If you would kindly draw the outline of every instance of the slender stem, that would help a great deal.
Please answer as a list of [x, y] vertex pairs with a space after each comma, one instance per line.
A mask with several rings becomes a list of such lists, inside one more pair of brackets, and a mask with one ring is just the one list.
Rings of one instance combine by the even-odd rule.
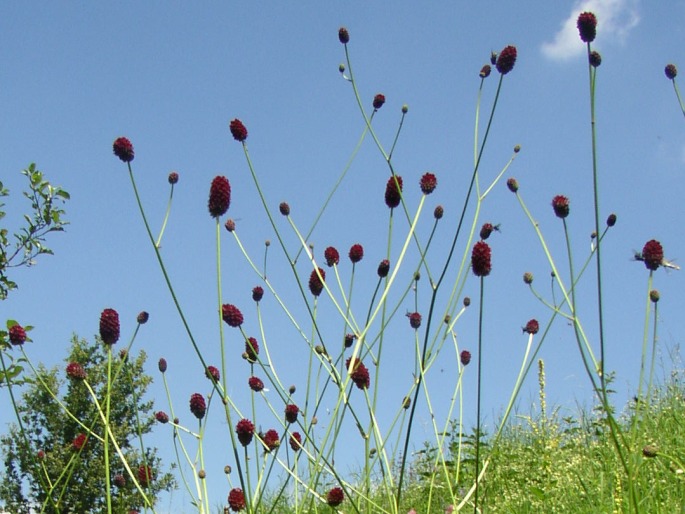
[[478, 357], [477, 386], [477, 399], [476, 434], [475, 475], [475, 479], [474, 514], [478, 513], [479, 485], [479, 480], [478, 478], [480, 466], [480, 445], [481, 435], [480, 431], [481, 421], [481, 394], [482, 362], [483, 358], [482, 349], [483, 306], [484, 300], [484, 277], [480, 277], [479, 321], [478, 334]]

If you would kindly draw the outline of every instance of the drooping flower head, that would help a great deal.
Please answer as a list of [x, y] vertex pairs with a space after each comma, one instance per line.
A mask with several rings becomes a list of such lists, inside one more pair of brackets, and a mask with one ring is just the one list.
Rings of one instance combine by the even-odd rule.
[[111, 308], [107, 308], [102, 311], [100, 319], [100, 336], [103, 342], [108, 345], [112, 345], [116, 343], [120, 336], [120, 328], [119, 317], [117, 311]]
[[220, 378], [220, 373], [218, 369], [214, 366], [209, 365], [205, 371], [205, 376], [215, 382], [219, 382]]
[[497, 70], [503, 75], [509, 73], [513, 68], [515, 64], [517, 57], [517, 50], [515, 46], [509, 45], [504, 48], [499, 54], [497, 58], [496, 65]]
[[236, 428], [236, 432], [238, 439], [243, 446], [246, 446], [250, 444], [253, 438], [255, 428], [253, 423], [247, 419], [242, 419], [237, 423]]
[[266, 432], [262, 438], [264, 444], [267, 452], [269, 452], [280, 446], [280, 437], [277, 431], [273, 429], [271, 429]]
[[204, 397], [200, 393], [195, 393], [191, 395], [190, 402], [190, 409], [193, 414], [197, 419], [201, 419], [205, 416], [206, 410], [206, 405]]
[[649, 240], [644, 246], [642, 252], [642, 259], [648, 269], [654, 271], [661, 265], [664, 258], [663, 246], [657, 240]]
[[373, 106], [375, 110], [379, 109], [384, 105], [385, 101], [385, 97], [384, 95], [379, 93], [374, 96], [373, 102]]
[[66, 367], [66, 373], [68, 378], [74, 380], [84, 380], [86, 377], [86, 373], [82, 365], [78, 363], [74, 362], [70, 362]]
[[465, 366], [469, 364], [471, 360], [471, 354], [468, 350], [463, 350], [460, 354], [460, 361], [463, 366]]
[[402, 177], [398, 175], [394, 175], [389, 178], [386, 185], [385, 196], [385, 202], [388, 207], [392, 209], [396, 207], [400, 204], [401, 198], [401, 194], [403, 186], [403, 182]]
[[491, 250], [488, 244], [483, 241], [478, 241], [474, 246], [472, 252], [472, 270], [475, 276], [484, 277], [490, 274], [491, 270]]
[[354, 244], [350, 249], [348, 254], [350, 259], [352, 263], [356, 263], [362, 260], [363, 256], [364, 256], [364, 252], [363, 248], [361, 244]]
[[420, 178], [420, 187], [423, 194], [427, 195], [432, 193], [435, 189], [437, 185], [437, 178], [433, 173], [427, 172]]
[[134, 150], [130, 140], [124, 137], [120, 137], [114, 140], [113, 147], [113, 153], [124, 162], [129, 163], [134, 159]]
[[317, 270], [313, 270], [310, 275], [309, 282], [309, 288], [311, 293], [315, 296], [319, 296], [324, 288], [324, 283], [326, 275], [324, 270], [322, 268], [318, 268], [318, 275]]
[[302, 445], [302, 438], [300, 433], [298, 432], [293, 432], [290, 437], [289, 442], [291, 449], [295, 452], [299, 451]]
[[9, 328], [9, 337], [11, 345], [23, 345], [27, 338], [26, 331], [20, 324], [15, 324]]
[[344, 336], [344, 347], [346, 348], [350, 348], [353, 344], [356, 339], [356, 335], [354, 334], [349, 333]]
[[331, 267], [339, 263], [339, 252], [334, 246], [330, 246], [325, 249], [324, 253], [324, 257], [326, 261], [327, 266]]
[[352, 371], [350, 374], [351, 379], [354, 383], [359, 389], [367, 389], [370, 385], [370, 377], [369, 372], [365, 365], [358, 359], [355, 357], [353, 362], [351, 357], [346, 360], [346, 368], [349, 369], [352, 362]]
[[236, 141], [243, 142], [247, 139], [248, 132], [244, 124], [240, 120], [236, 118], [231, 121], [229, 125], [230, 132]]
[[231, 195], [231, 187], [228, 179], [224, 176], [216, 176], [211, 183], [209, 196], [208, 207], [210, 215], [215, 218], [223, 216], [227, 211], [230, 205]]
[[522, 329], [524, 333], [527, 333], [533, 335], [539, 332], [539, 324], [537, 320], [533, 319], [532, 319], [527, 322], [527, 323], [523, 329]]
[[243, 316], [241, 312], [235, 305], [229, 304], [224, 304], [222, 307], [222, 317], [223, 321], [227, 323], [231, 327], [236, 328], [241, 326], [243, 322]]
[[568, 198], [562, 195], [558, 195], [553, 198], [552, 203], [553, 209], [556, 216], [563, 219], [568, 216], [570, 211], [569, 200]]
[[246, 507], [245, 497], [242, 489], [238, 488], [233, 488], [229, 493], [227, 501], [231, 510], [235, 512], [238, 512], [245, 509]]
[[253, 376], [248, 379], [248, 384], [251, 390], [258, 392], [262, 391], [264, 388], [264, 384], [262, 380], [255, 376]]
[[333, 487], [327, 494], [326, 499], [328, 505], [332, 507], [336, 507], [340, 505], [344, 500], [344, 494], [343, 490], [339, 487]]
[[259, 345], [257, 340], [253, 337], [249, 337], [245, 344], [245, 356], [249, 363], [253, 363], [257, 361], [257, 357], [259, 353]]
[[338, 32], [339, 40], [342, 44], [346, 44], [348, 43], [350, 38], [348, 30], [344, 27], [340, 27]]
[[577, 22], [577, 26], [581, 40], [586, 43], [594, 41], [596, 34], [597, 19], [593, 12], [582, 12], [578, 17]]
[[665, 66], [664, 72], [667, 78], [671, 80], [675, 79], [677, 75], [677, 69], [675, 65], [673, 64], [669, 64]]
[[285, 418], [288, 423], [296, 423], [299, 411], [297, 405], [292, 404], [288, 404], [285, 408]]

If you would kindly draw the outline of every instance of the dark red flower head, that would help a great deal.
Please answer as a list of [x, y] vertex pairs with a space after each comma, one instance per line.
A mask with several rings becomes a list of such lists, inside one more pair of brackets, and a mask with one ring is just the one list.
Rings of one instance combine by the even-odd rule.
[[248, 379], [248, 384], [250, 388], [251, 389], [256, 392], [261, 392], [264, 388], [264, 384], [262, 380], [257, 377], [253, 376]]
[[85, 445], [87, 441], [87, 437], [85, 433], [80, 433], [73, 439], [72, 444], [72, 450], [75, 451], [80, 451]]
[[229, 128], [232, 135], [236, 141], [243, 142], [247, 139], [248, 132], [244, 124], [240, 120], [236, 118], [230, 122]]
[[222, 315], [223, 321], [233, 328], [240, 327], [243, 322], [243, 316], [241, 312], [235, 305], [229, 304], [224, 304], [222, 307]]
[[385, 102], [385, 97], [384, 95], [379, 93], [380, 94], [375, 95], [373, 101], [373, 106], [375, 110], [377, 110], [381, 108]]
[[298, 432], [293, 432], [290, 437], [289, 442], [291, 449], [295, 452], [299, 451], [302, 445], [302, 438], [300, 433]]
[[519, 185], [516, 179], [512, 177], [508, 179], [506, 183], [508, 188], [511, 192], [515, 193], [519, 190]]
[[471, 354], [468, 350], [463, 350], [460, 354], [460, 361], [463, 366], [465, 366], [469, 364], [471, 360]]
[[176, 172], [170, 172], [168, 176], [168, 180], [169, 184], [174, 185], [177, 183], [178, 183], [179, 178], [179, 174]]
[[663, 246], [657, 240], [649, 240], [644, 246], [642, 252], [642, 259], [644, 262], [647, 269], [653, 270], [657, 270], [660, 265], [661, 265], [664, 258]]
[[[352, 371], [350, 374], [351, 379], [359, 389], [367, 389], [370, 384], [370, 377], [368, 369], [366, 367], [359, 359], [355, 358], [352, 367]], [[349, 369], [353, 358], [348, 358], [346, 361], [346, 368]]]
[[332, 507], [336, 507], [340, 505], [344, 500], [344, 494], [343, 490], [339, 487], [333, 487], [327, 494], [326, 500], [328, 505]]
[[483, 241], [478, 241], [474, 246], [472, 252], [472, 269], [474, 274], [480, 277], [484, 277], [490, 274], [491, 270], [491, 250], [488, 244]]
[[421, 324], [422, 318], [421, 314], [417, 312], [411, 312], [413, 313], [408, 313], [407, 316], [408, 317], [410, 322], [410, 326], [415, 329], [419, 328]]
[[347, 44], [349, 41], [349, 35], [348, 30], [344, 27], [340, 27], [338, 34], [340, 42], [343, 44]]
[[665, 66], [664, 72], [665, 74], [668, 79], [673, 80], [677, 75], [677, 69], [675, 65], [673, 64], [669, 64]]
[[259, 355], [259, 344], [254, 337], [248, 337], [247, 341], [245, 341], [245, 354], [247, 357], [247, 362], [254, 363], [252, 362], [257, 362], [257, 355]]
[[224, 225], [227, 231], [229, 232], [233, 232], [235, 229], [235, 221], [232, 219], [228, 219]]
[[537, 320], [533, 319], [532, 319], [527, 322], [527, 323], [523, 329], [522, 329], [524, 333], [527, 333], [532, 335], [536, 334], [539, 330], [539, 324]]
[[356, 338], [356, 335], [349, 333], [344, 336], [344, 347], [346, 348], [350, 348], [353, 344]]
[[285, 420], [289, 423], [295, 423], [297, 420], [299, 409], [296, 405], [292, 404], [288, 404], [285, 408]]
[[387, 277], [390, 268], [390, 264], [389, 260], [385, 259], [379, 263], [379, 264], [377, 272], [379, 277], [383, 278]]
[[432, 193], [435, 189], [437, 185], [437, 178], [433, 173], [427, 172], [421, 177], [420, 182], [420, 187], [423, 194], [427, 195]]
[[141, 311], [137, 316], [136, 321], [140, 324], [146, 324], [149, 319], [149, 313], [145, 311]]
[[160, 358], [158, 362], [158, 367], [159, 371], [163, 373], [166, 372], [167, 368], [167, 362], [164, 358]]
[[113, 146], [113, 150], [114, 154], [118, 157], [124, 162], [131, 162], [134, 158], [134, 150], [130, 140], [124, 137], [119, 137], [114, 141]]
[[339, 253], [335, 247], [330, 246], [325, 249], [324, 253], [324, 257], [328, 266], [331, 267], [339, 263]]
[[435, 207], [434, 212], [434, 217], [436, 220], [440, 220], [443, 217], [444, 213], [444, 209], [442, 205], [439, 205]]
[[151, 467], [143, 464], [138, 467], [137, 474], [138, 480], [141, 486], [146, 487], [153, 481], [155, 477], [153, 471]]
[[290, 208], [288, 203], [286, 202], [281, 202], [279, 205], [279, 209], [280, 213], [284, 216], [289, 216], [290, 212]]
[[78, 380], [84, 380], [86, 377], [86, 373], [82, 365], [78, 363], [74, 362], [70, 362], [66, 368], [66, 374], [69, 379]]
[[491, 234], [495, 229], [495, 227], [490, 223], [486, 223], [482, 225], [480, 232], [480, 237], [482, 240], [486, 240]]
[[9, 328], [9, 338], [12, 345], [20, 345], [24, 344], [27, 338], [26, 331], [20, 324], [16, 324]]
[[319, 296], [324, 288], [324, 283], [326, 275], [324, 270], [322, 268], [318, 268], [318, 275], [316, 270], [313, 270], [310, 275], [309, 282], [309, 288], [311, 293], [315, 296]]
[[503, 75], [509, 73], [513, 68], [515, 64], [517, 57], [517, 50], [515, 46], [508, 45], [499, 54], [497, 58], [496, 65], [497, 70]]
[[108, 308], [102, 311], [100, 319], [100, 336], [103, 342], [108, 345], [112, 345], [116, 343], [120, 336], [120, 326], [118, 313], [114, 309]]
[[220, 373], [218, 369], [214, 366], [209, 365], [205, 371], [205, 373], [206, 377], [216, 382], [219, 382], [220, 378]]
[[566, 218], [569, 214], [570, 209], [569, 206], [569, 202], [568, 198], [562, 195], [558, 195], [553, 198], [552, 203], [553, 209], [557, 217], [562, 218]]
[[225, 214], [230, 206], [231, 192], [231, 188], [228, 179], [224, 176], [218, 176], [213, 179], [210, 187], [210, 191], [208, 205], [209, 212], [212, 217], [217, 218]]
[[168, 423], [169, 419], [168, 415], [164, 412], [163, 411], [159, 411], [155, 413], [155, 417], [158, 422], [164, 424]]
[[394, 175], [389, 178], [386, 185], [385, 196], [385, 203], [389, 208], [393, 208], [397, 207], [400, 203], [401, 199], [401, 195], [403, 184], [402, 177], [398, 175]]
[[191, 395], [190, 402], [190, 409], [193, 414], [196, 418], [201, 419], [205, 416], [206, 410], [206, 405], [204, 397], [200, 393], [195, 393]]
[[236, 433], [239, 440], [242, 445], [245, 446], [249, 445], [253, 438], [255, 428], [253, 423], [247, 419], [243, 419], [237, 423], [236, 428]]
[[352, 263], [356, 263], [362, 260], [364, 255], [364, 251], [362, 245], [358, 244], [354, 244], [350, 249], [348, 254], [350, 259]]
[[280, 437], [277, 431], [273, 429], [270, 429], [263, 435], [262, 439], [265, 446], [267, 452], [269, 452], [280, 446]]
[[615, 224], [617, 220], [617, 218], [616, 214], [612, 213], [607, 218], [606, 223], [608, 227], [613, 227]]
[[263, 288], [259, 286], [255, 286], [252, 290], [252, 299], [256, 302], [258, 302], [262, 299], [264, 292]]
[[600, 66], [602, 62], [602, 58], [600, 53], [594, 50], [590, 53], [589, 58], [589, 62], [592, 67], [596, 68]]
[[238, 512], [246, 508], [245, 496], [242, 489], [238, 488], [234, 488], [229, 492], [228, 499], [228, 503], [231, 510], [235, 512]]
[[121, 474], [117, 474], [113, 476], [112, 481], [116, 487], [121, 488], [122, 488], [126, 485], [126, 481], [125, 477]]
[[479, 74], [480, 78], [486, 78], [490, 75], [491, 71], [491, 66], [486, 64], [481, 69]]
[[586, 43], [590, 43], [595, 39], [596, 35], [597, 17], [591, 12], [582, 12], [578, 17], [577, 22], [577, 26], [581, 40]]

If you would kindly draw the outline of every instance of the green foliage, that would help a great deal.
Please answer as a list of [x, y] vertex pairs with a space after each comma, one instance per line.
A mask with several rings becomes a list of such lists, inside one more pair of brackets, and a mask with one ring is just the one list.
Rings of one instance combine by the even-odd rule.
[[[29, 513], [31, 508], [45, 508], [45, 513], [90, 512], [106, 512], [105, 460], [103, 443], [104, 427], [88, 387], [92, 389], [100, 404], [104, 405], [107, 388], [108, 349], [101, 343], [91, 344], [74, 336], [66, 363], [80, 363], [86, 371], [86, 380], [65, 380], [63, 371], [38, 367], [36, 380], [24, 391], [17, 407], [21, 424], [11, 426], [8, 433], [0, 438], [4, 459], [4, 471], [0, 486], [0, 501], [12, 513]], [[134, 484], [139, 465], [147, 464], [153, 469], [154, 479], [144, 492], [152, 501], [162, 491], [170, 490], [174, 485], [172, 475], [164, 472], [156, 450], [143, 446], [142, 435], [150, 432], [154, 423], [153, 402], [142, 399], [152, 379], [142, 371], [146, 356], [142, 351], [136, 357], [123, 353], [112, 358], [112, 382], [110, 392], [110, 425], [114, 436], [132, 470], [133, 478], [115, 455], [110, 461], [110, 476], [122, 475], [126, 485], [113, 487], [113, 507], [115, 512], [126, 512], [143, 507], [144, 501]], [[85, 434], [88, 439], [80, 452], [73, 443], [79, 434]]]
[[[50, 184], [44, 177], [42, 172], [36, 169], [36, 164], [32, 163], [21, 173], [28, 178], [29, 190], [22, 193], [31, 203], [31, 212], [23, 216], [24, 220], [24, 225], [10, 237], [10, 231], [0, 224], [0, 300], [6, 299], [9, 292], [18, 286], [9, 278], [7, 272], [9, 268], [33, 265], [37, 256], [43, 254], [52, 254], [52, 250], [45, 246], [45, 239], [48, 233], [63, 231], [67, 223], [64, 219], [65, 211], [59, 206], [70, 198], [69, 193], [61, 188]], [[2, 199], [9, 196], [9, 191], [0, 180], [0, 221], [6, 216]]]

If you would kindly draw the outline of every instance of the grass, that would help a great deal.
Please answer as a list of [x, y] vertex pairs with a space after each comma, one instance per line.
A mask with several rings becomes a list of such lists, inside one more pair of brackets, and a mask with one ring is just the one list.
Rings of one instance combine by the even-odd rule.
[[[630, 512], [625, 472], [618, 458], [601, 409], [581, 410], [574, 416], [562, 417], [558, 408], [547, 416], [544, 400], [544, 368], [540, 366], [540, 405], [530, 413], [506, 425], [495, 445], [491, 438], [485, 437], [481, 449], [488, 467], [481, 490], [480, 506], [485, 513], [615, 513]], [[685, 386], [682, 372], [674, 372], [666, 383], [656, 388], [638, 412], [634, 398], [617, 418], [623, 432], [628, 433], [634, 422], [637, 426], [636, 436], [629, 450], [629, 457], [637, 467], [636, 486], [641, 499], [640, 512], [659, 513], [685, 512], [685, 445]], [[439, 495], [444, 474], [430, 472], [435, 448], [427, 447], [412, 464], [412, 480], [407, 489], [405, 512], [413, 508], [417, 514], [444, 513], [449, 505], [448, 497]], [[460, 479], [466, 488], [473, 483], [472, 436], [463, 438]], [[447, 449], [455, 466], [459, 442], [458, 430], [454, 430]], [[433, 479], [433, 497], [429, 505], [426, 499]], [[470, 513], [472, 506], [466, 504], [462, 509]]]

